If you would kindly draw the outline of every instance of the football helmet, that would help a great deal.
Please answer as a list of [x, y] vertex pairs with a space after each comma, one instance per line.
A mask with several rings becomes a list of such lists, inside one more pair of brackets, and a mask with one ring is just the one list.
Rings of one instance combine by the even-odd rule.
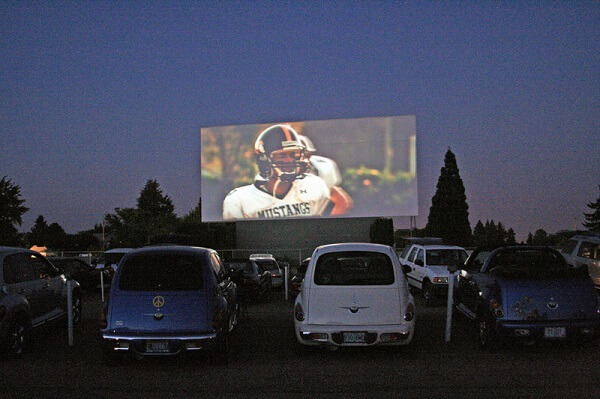
[[308, 169], [309, 163], [306, 154], [306, 148], [300, 139], [300, 135], [289, 125], [278, 124], [269, 127], [260, 133], [255, 143], [255, 155], [259, 170], [260, 176], [265, 179], [269, 179], [274, 175], [283, 182], [291, 182], [298, 178], [302, 178]]

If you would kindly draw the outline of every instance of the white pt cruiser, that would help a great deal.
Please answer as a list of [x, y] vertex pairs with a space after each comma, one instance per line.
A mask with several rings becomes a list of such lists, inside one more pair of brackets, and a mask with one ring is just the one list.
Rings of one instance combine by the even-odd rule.
[[408, 344], [413, 337], [415, 322], [415, 308], [413, 298], [409, 291], [406, 276], [393, 248], [384, 245], [365, 243], [344, 243], [321, 246], [314, 251], [294, 307], [295, 334], [298, 342], [303, 345], [321, 345], [330, 347], [384, 345], [398, 346]]

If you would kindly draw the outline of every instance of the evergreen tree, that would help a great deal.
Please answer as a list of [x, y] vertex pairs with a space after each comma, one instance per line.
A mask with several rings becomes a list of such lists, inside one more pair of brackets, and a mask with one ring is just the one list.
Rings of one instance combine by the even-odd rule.
[[[586, 221], [583, 224], [589, 231], [600, 232], [600, 195], [595, 202], [591, 202], [586, 205], [592, 210], [590, 213], [584, 213]], [[599, 187], [600, 189], [600, 184]]]
[[30, 232], [26, 235], [26, 239], [29, 245], [46, 246], [48, 245], [47, 241], [48, 235], [48, 225], [43, 215], [38, 215]]
[[486, 230], [481, 220], [478, 220], [477, 224], [473, 230], [473, 245], [477, 246], [478, 247], [485, 246], [487, 242]]
[[428, 235], [433, 236], [441, 237], [445, 243], [466, 246], [470, 244], [471, 240], [471, 229], [468, 217], [468, 206], [466, 200], [465, 190], [463, 182], [459, 174], [455, 155], [448, 149], [445, 155], [444, 163], [438, 180], [436, 192], [433, 197], [427, 224], [425, 229]]
[[533, 244], [533, 236], [531, 232], [530, 231], [526, 240], [526, 244], [530, 244], [529, 245]]
[[532, 244], [537, 245], [549, 245], [548, 235], [546, 231], [542, 229], [538, 229], [533, 236], [532, 240]]
[[394, 240], [393, 220], [389, 218], [378, 218], [371, 224], [370, 229], [370, 241], [373, 243], [377, 243], [386, 245], [393, 246]]
[[516, 236], [514, 230], [511, 228], [509, 228], [506, 235], [506, 239], [505, 243], [508, 245], [515, 245], [516, 243]]
[[22, 215], [26, 213], [29, 209], [22, 204], [26, 201], [21, 198], [20, 186], [15, 184], [5, 176], [0, 179], [0, 245], [8, 245], [13, 246], [19, 244], [19, 234], [16, 226], [22, 226]]
[[176, 232], [178, 220], [174, 212], [174, 207], [170, 198], [163, 194], [156, 180], [148, 180], [137, 200], [137, 208], [115, 208], [115, 214], [106, 214], [107, 229], [111, 237], [111, 246], [139, 247], [157, 241], [152, 237], [165, 237]]

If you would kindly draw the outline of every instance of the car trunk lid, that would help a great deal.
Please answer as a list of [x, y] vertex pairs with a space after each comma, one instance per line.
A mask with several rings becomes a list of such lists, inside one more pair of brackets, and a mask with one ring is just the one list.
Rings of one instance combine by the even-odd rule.
[[212, 314], [210, 305], [205, 291], [188, 291], [184, 292], [119, 292], [110, 298], [111, 310], [109, 325], [112, 331], [124, 333], [131, 332], [142, 334], [149, 332], [160, 334], [179, 333], [196, 333], [200, 331], [211, 331]]
[[504, 279], [499, 282], [502, 287], [505, 304], [510, 304], [505, 310], [507, 318], [511, 320], [549, 320], [582, 319], [593, 316], [597, 311], [597, 304], [594, 291], [591, 285], [589, 290], [582, 290], [582, 278], [576, 278], [563, 279], [514, 280]]
[[308, 312], [307, 321], [311, 324], [334, 325], [374, 325], [397, 324], [401, 322], [400, 300], [397, 286], [393, 284], [388, 286], [322, 286], [314, 287], [310, 290], [309, 309], [319, 309], [315, 312]]

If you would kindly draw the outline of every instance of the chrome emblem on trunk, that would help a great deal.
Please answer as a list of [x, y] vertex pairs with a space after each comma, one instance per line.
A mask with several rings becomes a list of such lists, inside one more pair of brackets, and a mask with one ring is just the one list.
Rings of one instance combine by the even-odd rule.
[[551, 298], [551, 301], [547, 303], [547, 307], [552, 310], [554, 310], [558, 307], [558, 303], [554, 301], [553, 302], [553, 298]]
[[351, 313], [356, 313], [361, 309], [370, 308], [367, 306], [354, 306], [350, 307], [341, 307], [339, 308], [346, 309], [350, 310]]

